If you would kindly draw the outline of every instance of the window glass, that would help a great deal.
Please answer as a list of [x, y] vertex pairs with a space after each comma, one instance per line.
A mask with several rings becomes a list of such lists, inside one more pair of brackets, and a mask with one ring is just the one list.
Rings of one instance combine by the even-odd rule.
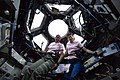
[[32, 29], [36, 28], [40, 26], [43, 19], [44, 15], [41, 11], [37, 9], [36, 12], [35, 16], [34, 17], [33, 22], [31, 28]]
[[[75, 36], [75, 40], [78, 41], [82, 44], [83, 47], [85, 43], [86, 43], [87, 41], [83, 39], [84, 38], [76, 34], [73, 35]], [[83, 40], [84, 40], [84, 41]], [[83, 42], [82, 42], [83, 41]]]
[[[83, 21], [83, 17], [82, 17], [81, 11], [78, 11], [76, 14], [73, 15], [73, 19], [74, 19], [74, 21], [77, 28], [81, 29], [81, 25], [85, 22]], [[81, 15], [80, 15], [81, 14]], [[79, 17], [80, 17], [80, 18]], [[80, 19], [80, 20], [79, 20]], [[79, 22], [80, 21], [80, 22]]]
[[66, 35], [68, 31], [68, 26], [63, 20], [57, 19], [53, 21], [49, 24], [48, 29], [49, 32], [52, 37], [54, 37], [58, 34], [62, 37]]
[[42, 50], [45, 50], [46, 46], [47, 46], [48, 42], [42, 34], [38, 35], [33, 38], [33, 40]]
[[80, 42], [80, 44], [83, 40], [84, 39], [80, 36], [76, 34], [74, 34], [75, 40]]
[[56, 8], [60, 11], [65, 11], [72, 5], [62, 5], [50, 4], [47, 4], [51, 10], [53, 6], [55, 8]]

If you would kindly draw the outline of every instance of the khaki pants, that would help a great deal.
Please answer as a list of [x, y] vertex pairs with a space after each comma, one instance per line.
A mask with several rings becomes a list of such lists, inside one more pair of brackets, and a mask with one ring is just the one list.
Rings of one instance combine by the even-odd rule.
[[23, 76], [22, 80], [40, 80], [41, 77], [46, 74], [51, 70], [55, 63], [52, 57], [50, 57], [52, 56], [48, 54], [41, 59], [37, 61], [29, 66], [26, 65], [23, 69], [22, 72], [24, 76]]

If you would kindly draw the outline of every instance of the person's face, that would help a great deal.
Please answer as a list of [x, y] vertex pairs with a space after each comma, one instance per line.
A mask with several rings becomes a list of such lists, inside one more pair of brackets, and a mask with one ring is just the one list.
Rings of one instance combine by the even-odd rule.
[[56, 36], [55, 38], [55, 42], [60, 42], [61, 38], [60, 36]]
[[75, 40], [74, 36], [73, 35], [69, 35], [68, 38], [69, 41], [72, 42]]

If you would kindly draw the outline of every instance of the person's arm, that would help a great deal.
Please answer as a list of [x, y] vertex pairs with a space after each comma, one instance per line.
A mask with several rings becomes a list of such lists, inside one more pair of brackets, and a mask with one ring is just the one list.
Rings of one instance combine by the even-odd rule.
[[47, 51], [49, 50], [49, 46], [52, 44], [48, 44], [50, 45], [45, 49], [47, 50], [41, 51], [37, 51], [40, 53], [47, 54], [48, 52]]
[[65, 55], [64, 54], [62, 50], [60, 53], [61, 54], [59, 59], [58, 60], [57, 64], [59, 64], [63, 59]]
[[94, 54], [96, 51], [92, 51], [84, 47], [83, 46], [83, 50], [87, 52], [88, 53]]
[[61, 44], [60, 57], [58, 60], [57, 64], [58, 64], [64, 59], [65, 53], [65, 48], [63, 44]]
[[56, 62], [53, 68], [51, 69], [56, 69], [57, 67], [57, 65], [58, 67], [60, 63], [64, 57], [64, 54], [62, 50], [61, 53], [59, 54], [61, 54], [59, 59], [58, 60], [57, 64]]
[[64, 56], [67, 56], [68, 54], [68, 49], [66, 49], [65, 52]]
[[47, 51], [49, 50], [48, 46], [47, 49], [43, 51], [42, 49], [41, 51], [35, 50], [35, 51], [41, 54], [47, 54], [48, 52]]

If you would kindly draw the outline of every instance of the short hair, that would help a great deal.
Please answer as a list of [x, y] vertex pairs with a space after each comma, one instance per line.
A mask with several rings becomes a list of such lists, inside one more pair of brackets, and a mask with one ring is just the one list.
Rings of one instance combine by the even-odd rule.
[[61, 38], [61, 37], [58, 33], [58, 35], [55, 36]]
[[71, 33], [68, 33], [67, 36], [68, 38], [71, 34], [73, 36], [75, 34]]

